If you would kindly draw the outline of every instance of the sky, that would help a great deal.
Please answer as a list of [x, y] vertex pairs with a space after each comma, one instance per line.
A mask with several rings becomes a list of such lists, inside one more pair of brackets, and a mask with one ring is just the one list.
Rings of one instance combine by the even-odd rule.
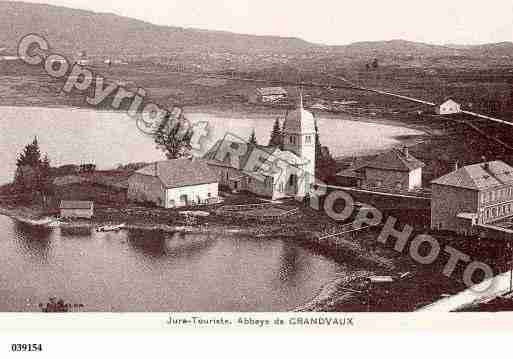
[[29, 2], [37, 2], [102, 12], [109, 12], [162, 25], [199, 28], [213, 30], [222, 30], [240, 33], [299, 37], [312, 42], [333, 45], [341, 45], [359, 41], [374, 41], [400, 39], [437, 44], [476, 44], [507, 41], [513, 41], [513, 0], [490, 0], [485, 2], [468, 0], [377, 0], [370, 1], [324, 0], [307, 1], [303, 0], [147, 0], [143, 1], [131, 0], [25, 0]]

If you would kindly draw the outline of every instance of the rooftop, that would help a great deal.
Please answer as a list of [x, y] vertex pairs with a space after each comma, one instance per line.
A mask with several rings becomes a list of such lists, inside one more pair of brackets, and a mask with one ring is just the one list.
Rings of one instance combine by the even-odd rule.
[[507, 164], [501, 161], [492, 161], [466, 166], [432, 181], [433, 184], [457, 187], [478, 190], [483, 190], [502, 186], [506, 184], [513, 184], [513, 168]]
[[411, 155], [409, 153], [406, 149], [401, 150], [399, 149], [392, 149], [392, 150], [378, 155], [374, 158], [370, 160], [363, 164], [360, 168], [371, 168], [389, 170], [405, 172], [409, 172], [416, 169], [421, 168], [425, 166], [425, 164]]
[[61, 200], [59, 208], [62, 209], [90, 209], [93, 207], [94, 203], [91, 201], [75, 201]]
[[258, 88], [257, 91], [260, 95], [264, 96], [269, 95], [287, 95], [287, 91], [282, 87], [265, 87], [263, 88]]
[[140, 169], [134, 173], [136, 173], [154, 177], [158, 177], [166, 188], [175, 188], [210, 183], [214, 183], [218, 181], [216, 174], [210, 169], [206, 161], [201, 159], [176, 159], [174, 160], [169, 160], [156, 162]]
[[302, 97], [300, 97], [300, 103], [298, 107], [294, 110], [288, 113], [284, 122], [283, 127], [283, 131], [285, 134], [289, 133], [298, 134], [303, 133], [301, 134], [307, 133], [311, 134], [315, 133], [315, 121], [314, 117], [312, 113], [304, 109], [303, 104]]
[[[267, 161], [275, 163], [276, 160], [281, 160], [292, 166], [296, 166], [306, 164], [305, 160], [299, 157], [295, 154], [289, 151], [281, 151], [278, 147], [270, 146], [253, 145], [244, 143], [244, 144], [233, 141], [225, 140], [218, 140], [204, 156], [203, 158], [211, 164], [232, 167], [231, 159], [228, 155], [223, 159], [218, 158], [220, 147], [223, 142], [226, 142], [226, 145], [231, 147], [235, 150], [237, 150], [238, 146], [245, 145], [247, 146], [246, 152], [239, 158], [239, 170], [246, 170], [246, 165], [253, 151], [256, 150], [261, 151], [262, 156]], [[275, 170], [276, 174], [281, 172], [281, 168], [276, 168]], [[262, 152], [266, 153], [268, 156], [264, 155]]]

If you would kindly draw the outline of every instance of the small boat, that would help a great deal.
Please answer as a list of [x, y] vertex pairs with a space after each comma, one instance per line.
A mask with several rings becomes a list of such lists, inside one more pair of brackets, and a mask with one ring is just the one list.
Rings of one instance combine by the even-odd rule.
[[107, 225], [101, 226], [97, 228], [97, 232], [110, 232], [114, 231], [116, 232], [124, 228], [125, 228], [126, 224], [124, 223], [117, 225]]

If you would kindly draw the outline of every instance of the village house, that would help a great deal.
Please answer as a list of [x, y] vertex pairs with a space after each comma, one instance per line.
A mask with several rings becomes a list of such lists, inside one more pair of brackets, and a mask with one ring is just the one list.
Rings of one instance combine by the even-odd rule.
[[[234, 166], [231, 156], [224, 156], [227, 146], [236, 149], [243, 144], [226, 140], [219, 140], [204, 157], [215, 172], [220, 184], [235, 191], [247, 191], [260, 196], [276, 199], [290, 197], [305, 197], [310, 191], [315, 178], [315, 154], [316, 150], [315, 133], [315, 122], [313, 114], [304, 109], [302, 99], [298, 108], [287, 115], [283, 128], [283, 149], [272, 146], [261, 146], [244, 144], [247, 148], [244, 154], [240, 157], [239, 166]], [[268, 171], [264, 172], [253, 166], [250, 162], [255, 153], [260, 153], [259, 157], [265, 157], [267, 162], [275, 164]], [[222, 158], [218, 157], [221, 152]]]
[[337, 182], [341, 185], [361, 187], [368, 187], [387, 188], [396, 190], [411, 191], [422, 187], [422, 168], [426, 165], [411, 155], [407, 147], [400, 149], [396, 149], [380, 154], [369, 160], [360, 162], [360, 163], [336, 174]]
[[263, 88], [259, 88], [256, 90], [257, 96], [257, 101], [264, 103], [271, 103], [283, 101], [287, 100], [288, 94], [286, 90], [282, 87], [267, 87]]
[[435, 112], [439, 115], [443, 115], [456, 114], [461, 112], [461, 105], [455, 101], [451, 99], [448, 99], [436, 107]]
[[94, 214], [94, 203], [91, 201], [77, 201], [61, 200], [59, 205], [60, 213], [60, 217], [65, 218], [84, 218], [91, 219]]
[[503, 220], [513, 215], [513, 168], [502, 161], [492, 161], [463, 167], [437, 179], [432, 182], [431, 219], [431, 229], [449, 231], [468, 235], [477, 233], [476, 225], [484, 225]]
[[156, 162], [144, 167], [132, 174], [128, 179], [128, 190], [127, 194], [128, 200], [143, 203], [151, 203], [164, 208], [172, 208], [213, 203], [218, 201], [218, 180], [216, 174], [212, 171], [204, 160], [198, 159], [178, 159]]

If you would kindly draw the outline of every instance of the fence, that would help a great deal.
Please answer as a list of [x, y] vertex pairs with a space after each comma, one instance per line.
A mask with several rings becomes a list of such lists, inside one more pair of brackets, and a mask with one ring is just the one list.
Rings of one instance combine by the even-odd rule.
[[[224, 216], [228, 216], [244, 220], [253, 220], [267, 222], [280, 221], [298, 213], [298, 208], [292, 208], [269, 203], [263, 204], [238, 205], [228, 206], [224, 206], [220, 208], [216, 211], [216, 214]], [[268, 209], [277, 209], [283, 211], [280, 213], [248, 213], [247, 211], [253, 210], [264, 209]]]

